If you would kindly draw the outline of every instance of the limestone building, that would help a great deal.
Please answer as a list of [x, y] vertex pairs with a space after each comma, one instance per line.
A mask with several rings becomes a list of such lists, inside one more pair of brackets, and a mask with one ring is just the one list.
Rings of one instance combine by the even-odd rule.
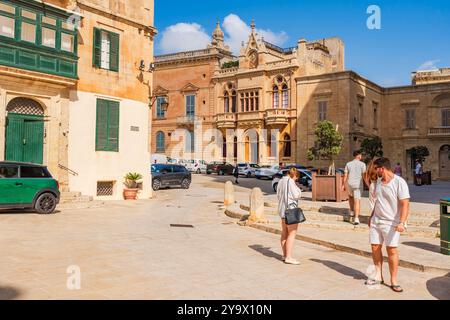
[[0, 134], [0, 155], [1, 159], [45, 164], [59, 181], [62, 191], [74, 191], [102, 199], [122, 199], [123, 178], [128, 171], [139, 172], [144, 176], [140, 197], [151, 197], [149, 137], [149, 98], [151, 94], [152, 74], [141, 68], [141, 60], [148, 64], [152, 61], [154, 29], [153, 24], [154, 9], [152, 0], [41, 0], [0, 0], [0, 125], [3, 129]]
[[[165, 55], [155, 57], [156, 69], [154, 83], [160, 102], [169, 100], [168, 110], [160, 108], [161, 102], [153, 109], [152, 152], [187, 158], [193, 157], [208, 160], [244, 161], [265, 164], [283, 162], [322, 167], [329, 164], [324, 161], [307, 161], [307, 150], [314, 145], [314, 130], [320, 120], [331, 120], [344, 136], [342, 150], [336, 161], [337, 166], [343, 167], [366, 137], [381, 136], [385, 155], [402, 165], [407, 179], [411, 178], [411, 156], [409, 150], [415, 146], [424, 145], [430, 149], [430, 155], [425, 164], [425, 170], [430, 170], [434, 179], [450, 179], [450, 77], [448, 69], [433, 71], [418, 71], [412, 75], [412, 86], [384, 88], [344, 68], [345, 51], [343, 42], [338, 38], [333, 38], [311, 41], [300, 39], [295, 47], [282, 49], [264, 40], [256, 34], [254, 22], [248, 40], [242, 46], [238, 57], [234, 57], [224, 42], [224, 37], [219, 22], [212, 36], [212, 43], [206, 49]], [[211, 128], [221, 132], [222, 140], [194, 134], [200, 125], [203, 132]], [[183, 137], [179, 130], [191, 132]]]

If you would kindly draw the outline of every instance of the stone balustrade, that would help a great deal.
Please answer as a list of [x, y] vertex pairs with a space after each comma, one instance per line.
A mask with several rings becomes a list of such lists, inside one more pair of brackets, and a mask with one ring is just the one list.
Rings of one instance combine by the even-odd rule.
[[429, 128], [428, 136], [450, 136], [450, 127], [436, 127], [434, 128]]

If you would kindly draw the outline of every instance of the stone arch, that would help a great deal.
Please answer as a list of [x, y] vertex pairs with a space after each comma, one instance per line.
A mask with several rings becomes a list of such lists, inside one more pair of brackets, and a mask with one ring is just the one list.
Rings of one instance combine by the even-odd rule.
[[42, 104], [36, 100], [24, 97], [16, 97], [11, 100], [7, 105], [6, 112], [11, 113], [29, 115], [44, 116], [44, 108]]
[[244, 156], [245, 162], [259, 163], [259, 152], [260, 151], [259, 136], [259, 135], [256, 129], [249, 129], [244, 132]]
[[443, 144], [439, 150], [439, 178], [445, 180], [450, 180], [450, 147], [449, 143], [444, 145]]
[[434, 106], [450, 106], [450, 92], [446, 92], [438, 95], [433, 99], [432, 104]]

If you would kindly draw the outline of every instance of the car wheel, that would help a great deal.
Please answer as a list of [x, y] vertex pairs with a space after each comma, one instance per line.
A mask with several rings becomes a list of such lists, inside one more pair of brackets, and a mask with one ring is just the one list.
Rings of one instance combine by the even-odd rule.
[[207, 171], [206, 174], [209, 175], [212, 173], [209, 171]]
[[159, 179], [155, 179], [154, 181], [153, 179], [152, 187], [154, 191], [158, 191], [161, 187], [161, 181]]
[[190, 185], [190, 181], [187, 179], [183, 179], [182, 184], [181, 182], [181, 187], [184, 189], [189, 189]]
[[197, 169], [196, 173], [199, 174], [201, 174], [201, 169]]
[[222, 175], [223, 177], [224, 173], [221, 169], [218, 173], [218, 175]]
[[246, 178], [251, 178], [251, 174], [249, 171], [246, 175]]
[[45, 193], [41, 195], [40, 195], [36, 201], [35, 206], [35, 210], [40, 214], [49, 214], [53, 213], [56, 207], [57, 203], [57, 201], [56, 196], [50, 193]]
[[274, 191], [277, 192], [278, 183], [275, 183], [273, 186]]
[[260, 180], [261, 178], [261, 176], [256, 176], [256, 179]]

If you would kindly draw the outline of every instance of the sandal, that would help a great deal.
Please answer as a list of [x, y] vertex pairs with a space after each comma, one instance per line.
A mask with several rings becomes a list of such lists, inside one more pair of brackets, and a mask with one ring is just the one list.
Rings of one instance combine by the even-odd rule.
[[391, 289], [395, 292], [399, 293], [403, 292], [403, 290], [401, 286], [399, 285], [391, 285]]
[[382, 280], [368, 279], [365, 281], [365, 285], [371, 286], [380, 285], [384, 285], [384, 281]]

